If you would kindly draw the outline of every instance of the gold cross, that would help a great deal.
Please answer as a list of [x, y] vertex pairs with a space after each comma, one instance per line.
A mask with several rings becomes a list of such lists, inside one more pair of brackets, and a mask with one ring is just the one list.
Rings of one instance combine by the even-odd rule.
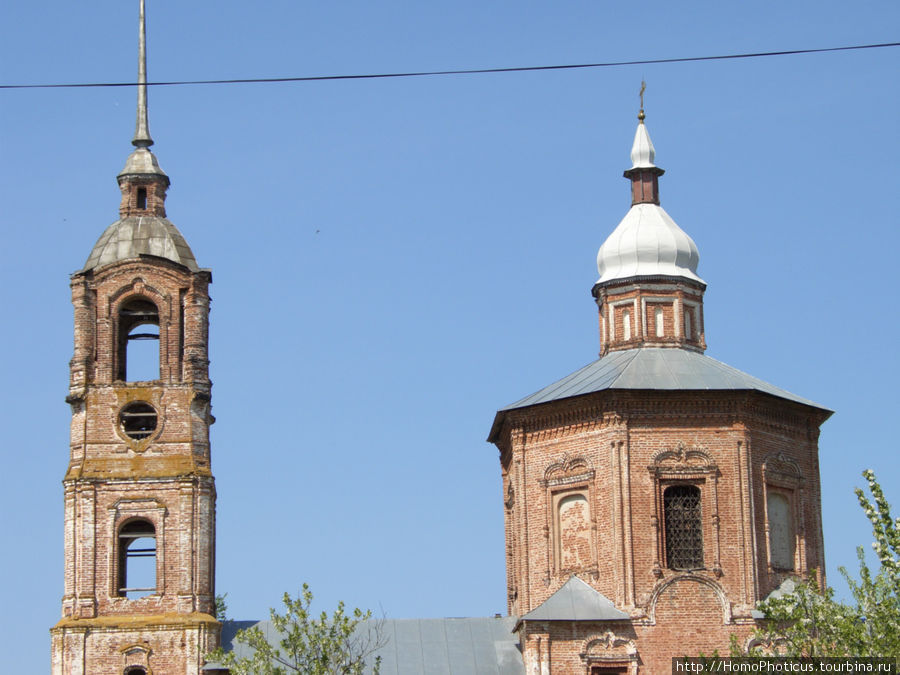
[[640, 104], [639, 119], [642, 120], [644, 119], [644, 94], [646, 87], [646, 82], [642, 80], [640, 92], [639, 94], [640, 98]]

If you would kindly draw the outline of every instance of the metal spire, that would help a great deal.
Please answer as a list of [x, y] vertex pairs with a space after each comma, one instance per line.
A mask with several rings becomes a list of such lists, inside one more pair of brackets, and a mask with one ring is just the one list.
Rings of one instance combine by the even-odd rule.
[[154, 144], [149, 132], [147, 97], [146, 48], [145, 0], [140, 0], [139, 25], [139, 50], [137, 117], [135, 134], [132, 142], [133, 146], [146, 148]]

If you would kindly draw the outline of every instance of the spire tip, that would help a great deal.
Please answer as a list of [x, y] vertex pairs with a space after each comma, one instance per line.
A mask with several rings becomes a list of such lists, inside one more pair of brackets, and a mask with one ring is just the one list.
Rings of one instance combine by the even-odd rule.
[[644, 93], [646, 89], [646, 82], [642, 80], [639, 94], [640, 100], [640, 107], [638, 117], [639, 121], [642, 123], [645, 118], [644, 107]]
[[135, 134], [132, 143], [135, 147], [148, 147], [154, 144], [149, 132], [147, 96], [146, 47], [145, 0], [140, 0], [139, 7], [139, 49], [137, 117]]

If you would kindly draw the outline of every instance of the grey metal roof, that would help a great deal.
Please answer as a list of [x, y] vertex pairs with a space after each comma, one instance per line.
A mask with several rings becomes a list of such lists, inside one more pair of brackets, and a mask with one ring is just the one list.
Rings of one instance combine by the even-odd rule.
[[[524, 675], [524, 667], [517, 636], [512, 632], [516, 624], [515, 617], [491, 618], [385, 619], [381, 631], [387, 642], [373, 656], [381, 656], [381, 674], [386, 675], [501, 675]], [[223, 624], [222, 645], [226, 650], [235, 649], [240, 656], [249, 653], [244, 645], [234, 645], [233, 641], [237, 630], [254, 626], [259, 627], [270, 641], [280, 640], [270, 621], [256, 622], [227, 621]], [[374, 619], [359, 625], [356, 631], [365, 633], [371, 629]], [[206, 669], [212, 669], [216, 664], [209, 664]]]
[[536, 608], [522, 617], [520, 621], [535, 620], [564, 620], [603, 621], [630, 620], [629, 615], [616, 608], [613, 602], [597, 591], [579, 578], [573, 574], [562, 587]]
[[144, 255], [150, 255], [164, 258], [185, 266], [192, 271], [198, 271], [199, 267], [189, 246], [174, 224], [165, 218], [157, 216], [130, 216], [115, 222], [106, 229], [93, 248], [82, 271], [85, 271], [111, 263]]
[[[133, 175], [155, 175], [164, 177], [168, 182], [168, 177], [159, 165], [158, 161], [154, 154], [146, 147], [139, 147], [129, 155], [123, 168], [118, 177]], [[136, 136], [140, 133], [140, 116]], [[149, 133], [145, 128], [144, 133]]]
[[607, 390], [721, 391], [736, 390], [753, 390], [816, 408], [830, 413], [831, 411], [807, 399], [795, 395], [698, 352], [679, 348], [640, 348], [612, 352], [556, 382], [503, 408], [498, 413], [488, 440], [493, 440], [504, 412], [520, 408]]

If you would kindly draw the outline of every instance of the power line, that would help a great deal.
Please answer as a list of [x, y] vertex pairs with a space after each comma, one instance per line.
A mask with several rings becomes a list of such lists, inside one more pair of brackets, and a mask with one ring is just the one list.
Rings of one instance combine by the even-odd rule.
[[[336, 80], [382, 79], [393, 78], [420, 77], [500, 73], [618, 67], [634, 65], [677, 63], [784, 56], [893, 47], [900, 47], [900, 42], [883, 43], [811, 49], [805, 49], [707, 56], [685, 57], [575, 64], [471, 69], [367, 74], [334, 75], [294, 77], [225, 79], [147, 82], [147, 86], [217, 85], [234, 84], [303, 82]], [[77, 88], [128, 87], [137, 86], [136, 82], [116, 82], [108, 83], [7, 84], [0, 85], [0, 89]]]

